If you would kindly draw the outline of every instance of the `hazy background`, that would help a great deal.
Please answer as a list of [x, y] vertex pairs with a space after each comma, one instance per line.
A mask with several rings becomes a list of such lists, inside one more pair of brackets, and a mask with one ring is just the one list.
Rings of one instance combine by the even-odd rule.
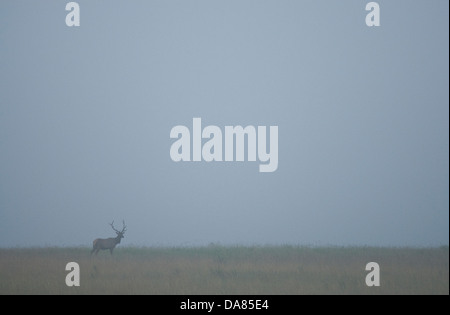
[[[125, 220], [129, 228], [122, 245], [162, 245], [253, 244], [432, 246], [449, 245], [449, 4], [447, 0], [421, 1], [381, 1], [381, 27], [365, 26], [365, 1], [236, 1], [81, 1], [81, 27], [71, 29], [65, 25], [65, 1], [24, 1], [0, 0], [0, 246], [91, 245], [93, 238], [114, 236], [108, 222]], [[279, 169], [273, 173], [258, 173], [258, 162], [175, 163], [170, 158], [170, 128], [180, 124], [191, 126], [193, 117], [201, 117], [204, 125], [279, 125]]]

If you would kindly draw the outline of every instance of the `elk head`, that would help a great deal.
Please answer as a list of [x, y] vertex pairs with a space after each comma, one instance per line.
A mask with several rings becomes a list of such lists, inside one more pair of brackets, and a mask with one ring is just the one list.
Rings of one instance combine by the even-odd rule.
[[117, 235], [116, 240], [117, 238], [118, 243], [120, 243], [120, 241], [123, 237], [124, 239], [124, 234], [126, 231], [126, 226], [124, 220], [123, 221], [123, 227], [121, 231], [117, 230], [114, 226], [114, 221], [110, 224], [112, 228], [116, 233]]

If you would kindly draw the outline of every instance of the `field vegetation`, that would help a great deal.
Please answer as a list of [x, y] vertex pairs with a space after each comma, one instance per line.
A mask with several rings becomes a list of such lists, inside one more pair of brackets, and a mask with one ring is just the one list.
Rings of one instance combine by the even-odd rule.
[[[0, 294], [187, 294], [191, 295], [254, 294], [296, 295], [301, 294], [449, 294], [449, 247], [433, 248], [315, 247], [300, 247], [286, 246], [242, 247], [206, 246], [208, 247], [152, 248], [118, 247], [112, 257], [107, 250], [91, 257], [89, 248], [22, 248], [0, 249]], [[366, 287], [366, 263], [373, 261], [380, 265], [381, 287]], [[66, 287], [65, 277], [69, 272], [65, 270], [66, 263], [74, 261], [80, 265], [80, 287]]]

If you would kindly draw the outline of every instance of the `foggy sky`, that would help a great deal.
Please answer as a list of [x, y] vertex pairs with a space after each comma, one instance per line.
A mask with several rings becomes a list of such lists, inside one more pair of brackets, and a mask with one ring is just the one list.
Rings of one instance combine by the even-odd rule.
[[[380, 1], [381, 27], [366, 27], [366, 1], [258, 1], [254, 0], [208, 1], [80, 1], [81, 27], [66, 27], [65, 1], [0, 1], [0, 247], [21, 246], [90, 246], [93, 238], [114, 236], [108, 222], [125, 220], [129, 228], [121, 245], [172, 246], [206, 245], [212, 243], [254, 245], [276, 244], [315, 245], [437, 246], [449, 243], [449, 7], [448, 1]], [[178, 124], [192, 128], [192, 118], [201, 116], [203, 126], [279, 126], [278, 169], [272, 173], [259, 173], [258, 162], [173, 162], [170, 157], [170, 129]]]

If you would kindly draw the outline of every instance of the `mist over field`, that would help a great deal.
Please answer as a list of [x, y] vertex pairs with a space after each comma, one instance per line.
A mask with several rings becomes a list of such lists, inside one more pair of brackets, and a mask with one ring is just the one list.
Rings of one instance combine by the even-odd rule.
[[[203, 1], [77, 1], [81, 9], [81, 27], [66, 27], [65, 1], [0, 1], [0, 248], [18, 247], [75, 246], [90, 247], [95, 238], [116, 236], [108, 223], [125, 221], [128, 229], [117, 251], [120, 258], [127, 246], [184, 247], [213, 245], [270, 245], [438, 247], [449, 243], [449, 1], [380, 1], [381, 27], [366, 27], [365, 1]], [[170, 129], [178, 124], [191, 128], [194, 117], [201, 117], [203, 126], [279, 126], [278, 169], [272, 173], [259, 173], [259, 162], [173, 162], [170, 157]], [[226, 275], [214, 274], [216, 281], [238, 277], [241, 267], [220, 266]], [[300, 277], [306, 274], [288, 260], [286, 267]], [[203, 262], [210, 273], [215, 263], [206, 258]], [[447, 261], [440, 261], [448, 272], [448, 246]]]

